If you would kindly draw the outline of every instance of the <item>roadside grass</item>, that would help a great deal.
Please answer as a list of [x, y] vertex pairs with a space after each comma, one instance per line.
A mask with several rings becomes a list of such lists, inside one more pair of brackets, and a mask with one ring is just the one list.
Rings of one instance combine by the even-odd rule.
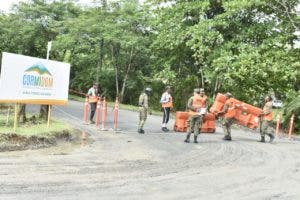
[[70, 94], [69, 95], [69, 100], [77, 101], [82, 102], [86, 101], [85, 100], [85, 98], [83, 97], [78, 96]]
[[51, 124], [49, 128], [47, 126], [47, 122], [43, 121], [36, 120], [36, 121], [29, 120], [28, 122], [24, 123], [19, 123], [17, 128], [15, 132], [13, 129], [13, 122], [14, 124], [12, 117], [9, 118], [8, 123], [9, 124], [6, 124], [7, 120], [7, 117], [3, 115], [0, 115], [0, 134], [8, 134], [15, 133], [18, 135], [28, 137], [32, 136], [45, 137], [45, 138], [52, 137], [56, 135], [60, 132], [67, 131], [71, 132], [72, 128], [67, 124], [60, 121], [56, 119], [51, 119]]
[[[138, 112], [139, 111], [139, 107], [137, 106], [130, 105], [126, 104], [119, 104], [119, 108], [125, 110]], [[79, 101], [80, 102], [84, 102], [85, 100], [85, 98], [74, 95], [69, 95], [69, 100]], [[152, 110], [152, 114], [155, 115], [161, 116], [162, 114], [162, 112], [157, 110]], [[114, 107], [115, 102], [113, 102], [109, 101], [108, 103], [108, 107]]]

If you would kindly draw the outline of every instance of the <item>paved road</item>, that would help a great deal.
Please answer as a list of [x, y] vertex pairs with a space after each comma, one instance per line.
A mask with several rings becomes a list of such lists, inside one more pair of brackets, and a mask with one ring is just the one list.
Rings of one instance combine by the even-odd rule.
[[[82, 103], [71, 102], [67, 107], [55, 107], [55, 116], [62, 118], [77, 128], [89, 132], [89, 141], [76, 144], [70, 143], [46, 149], [4, 153], [0, 153], [0, 199], [20, 199], [24, 200], [45, 199], [134, 199], [138, 200], [143, 199], [210, 199], [216, 200], [261, 199], [300, 199], [300, 147], [299, 142], [291, 142], [284, 139], [277, 139], [275, 144], [263, 144], [255, 142], [259, 137], [256, 133], [233, 129], [233, 142], [222, 142], [222, 131], [218, 128], [216, 134], [201, 134], [199, 144], [183, 144], [184, 135], [180, 133], [161, 133], [160, 128], [160, 117], [150, 116], [145, 127], [147, 134], [139, 136], [136, 132], [137, 114], [129, 111], [120, 111], [120, 127], [123, 131], [116, 133], [110, 131], [102, 132], [91, 125], [82, 125]], [[111, 116], [109, 117], [108, 127], [112, 127]]]

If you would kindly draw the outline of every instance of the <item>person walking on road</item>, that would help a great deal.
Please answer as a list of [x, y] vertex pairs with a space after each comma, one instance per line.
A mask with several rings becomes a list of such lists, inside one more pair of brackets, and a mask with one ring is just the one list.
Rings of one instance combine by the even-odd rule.
[[171, 87], [169, 86], [167, 86], [164, 93], [163, 93], [160, 101], [163, 111], [162, 131], [166, 132], [170, 130], [167, 128], [167, 124], [169, 120], [169, 118], [170, 112], [173, 107], [173, 100], [171, 94]]
[[150, 109], [149, 104], [150, 95], [152, 91], [153, 90], [149, 87], [147, 87], [144, 91], [139, 97], [139, 103], [138, 101], [139, 111], [139, 120], [138, 129], [138, 133], [143, 134], [144, 134], [144, 130], [143, 129], [145, 122], [147, 118], [147, 114], [152, 114]]
[[97, 99], [99, 95], [98, 84], [96, 83], [94, 83], [92, 87], [89, 89], [87, 94], [89, 103], [90, 105], [90, 123], [93, 124], [95, 123], [93, 119], [94, 117], [97, 105]]
[[222, 125], [224, 132], [225, 135], [224, 136], [223, 140], [230, 141], [232, 140], [231, 135], [231, 127], [234, 122], [234, 117], [236, 113], [235, 112], [235, 105], [233, 101], [232, 94], [228, 92], [225, 94], [226, 100], [224, 106], [221, 112], [217, 113], [220, 115], [224, 115]]
[[207, 97], [204, 93], [204, 89], [201, 89], [197, 88], [193, 90], [195, 91], [193, 96], [189, 98], [187, 105], [189, 112], [188, 127], [186, 139], [185, 138], [184, 142], [189, 143], [190, 141], [190, 137], [191, 133], [194, 133], [194, 143], [198, 143], [197, 138], [200, 133], [200, 129], [201, 129], [204, 116], [206, 112], [207, 102]]
[[270, 96], [266, 96], [265, 101], [265, 103], [263, 109], [263, 113], [261, 115], [261, 135], [261, 140], [258, 141], [261, 142], [265, 143], [265, 135], [268, 135], [270, 138], [270, 143], [273, 142], [274, 138], [274, 135], [272, 133], [268, 133], [268, 132], [271, 128], [272, 120], [272, 98]]

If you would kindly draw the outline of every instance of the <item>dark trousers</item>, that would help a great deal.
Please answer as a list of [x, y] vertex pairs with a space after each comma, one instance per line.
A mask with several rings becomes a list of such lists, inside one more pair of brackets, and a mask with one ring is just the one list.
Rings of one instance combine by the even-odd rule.
[[163, 122], [161, 123], [166, 124], [167, 124], [169, 120], [169, 117], [171, 108], [169, 107], [163, 107]]
[[93, 120], [95, 113], [97, 105], [97, 102], [93, 103], [90, 103], [90, 110], [91, 108], [90, 115], [90, 121], [94, 121]]

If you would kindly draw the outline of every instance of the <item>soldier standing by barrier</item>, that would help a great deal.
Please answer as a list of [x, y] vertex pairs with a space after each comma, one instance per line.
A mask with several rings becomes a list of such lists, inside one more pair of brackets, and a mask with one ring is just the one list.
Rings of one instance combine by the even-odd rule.
[[265, 100], [265, 104], [263, 108], [263, 112], [261, 116], [261, 135], [261, 140], [258, 141], [261, 142], [265, 143], [265, 135], [268, 135], [270, 138], [270, 143], [273, 142], [274, 138], [274, 135], [270, 133], [268, 133], [268, 130], [271, 129], [272, 119], [272, 98], [270, 96], [266, 96]]
[[231, 127], [234, 122], [234, 117], [236, 113], [235, 112], [235, 106], [233, 101], [232, 100], [232, 94], [228, 92], [228, 93], [225, 94], [226, 98], [226, 101], [223, 108], [221, 112], [218, 113], [219, 115], [224, 114], [224, 116], [222, 124], [223, 129], [225, 134], [223, 140], [227, 140], [228, 141], [232, 140], [231, 135]]
[[194, 143], [198, 143], [197, 138], [200, 132], [200, 130], [202, 126], [203, 119], [206, 112], [207, 101], [207, 97], [204, 93], [204, 89], [201, 89], [197, 88], [195, 89], [194, 90], [194, 94], [188, 101], [187, 108], [188, 106], [189, 112], [188, 127], [186, 139], [185, 138], [184, 142], [189, 143], [190, 141], [190, 136], [193, 131], [194, 133]]
[[96, 83], [94, 83], [92, 87], [89, 89], [87, 94], [89, 103], [90, 105], [90, 123], [93, 124], [95, 123], [93, 119], [94, 117], [97, 105], [97, 99], [99, 95], [98, 84]]
[[165, 91], [162, 95], [160, 102], [163, 110], [163, 116], [162, 127], [162, 131], [166, 132], [170, 130], [166, 127], [169, 120], [169, 118], [170, 112], [173, 107], [173, 100], [171, 94], [171, 87], [169, 86], [167, 86]]
[[150, 115], [152, 114], [150, 109], [149, 106], [150, 93], [152, 92], [152, 89], [148, 87], [147, 87], [143, 93], [139, 96], [139, 104], [138, 102], [139, 110], [139, 120], [138, 129], [138, 133], [143, 134], [144, 134], [144, 130], [143, 129], [145, 122], [147, 118], [147, 114], [149, 113]]

